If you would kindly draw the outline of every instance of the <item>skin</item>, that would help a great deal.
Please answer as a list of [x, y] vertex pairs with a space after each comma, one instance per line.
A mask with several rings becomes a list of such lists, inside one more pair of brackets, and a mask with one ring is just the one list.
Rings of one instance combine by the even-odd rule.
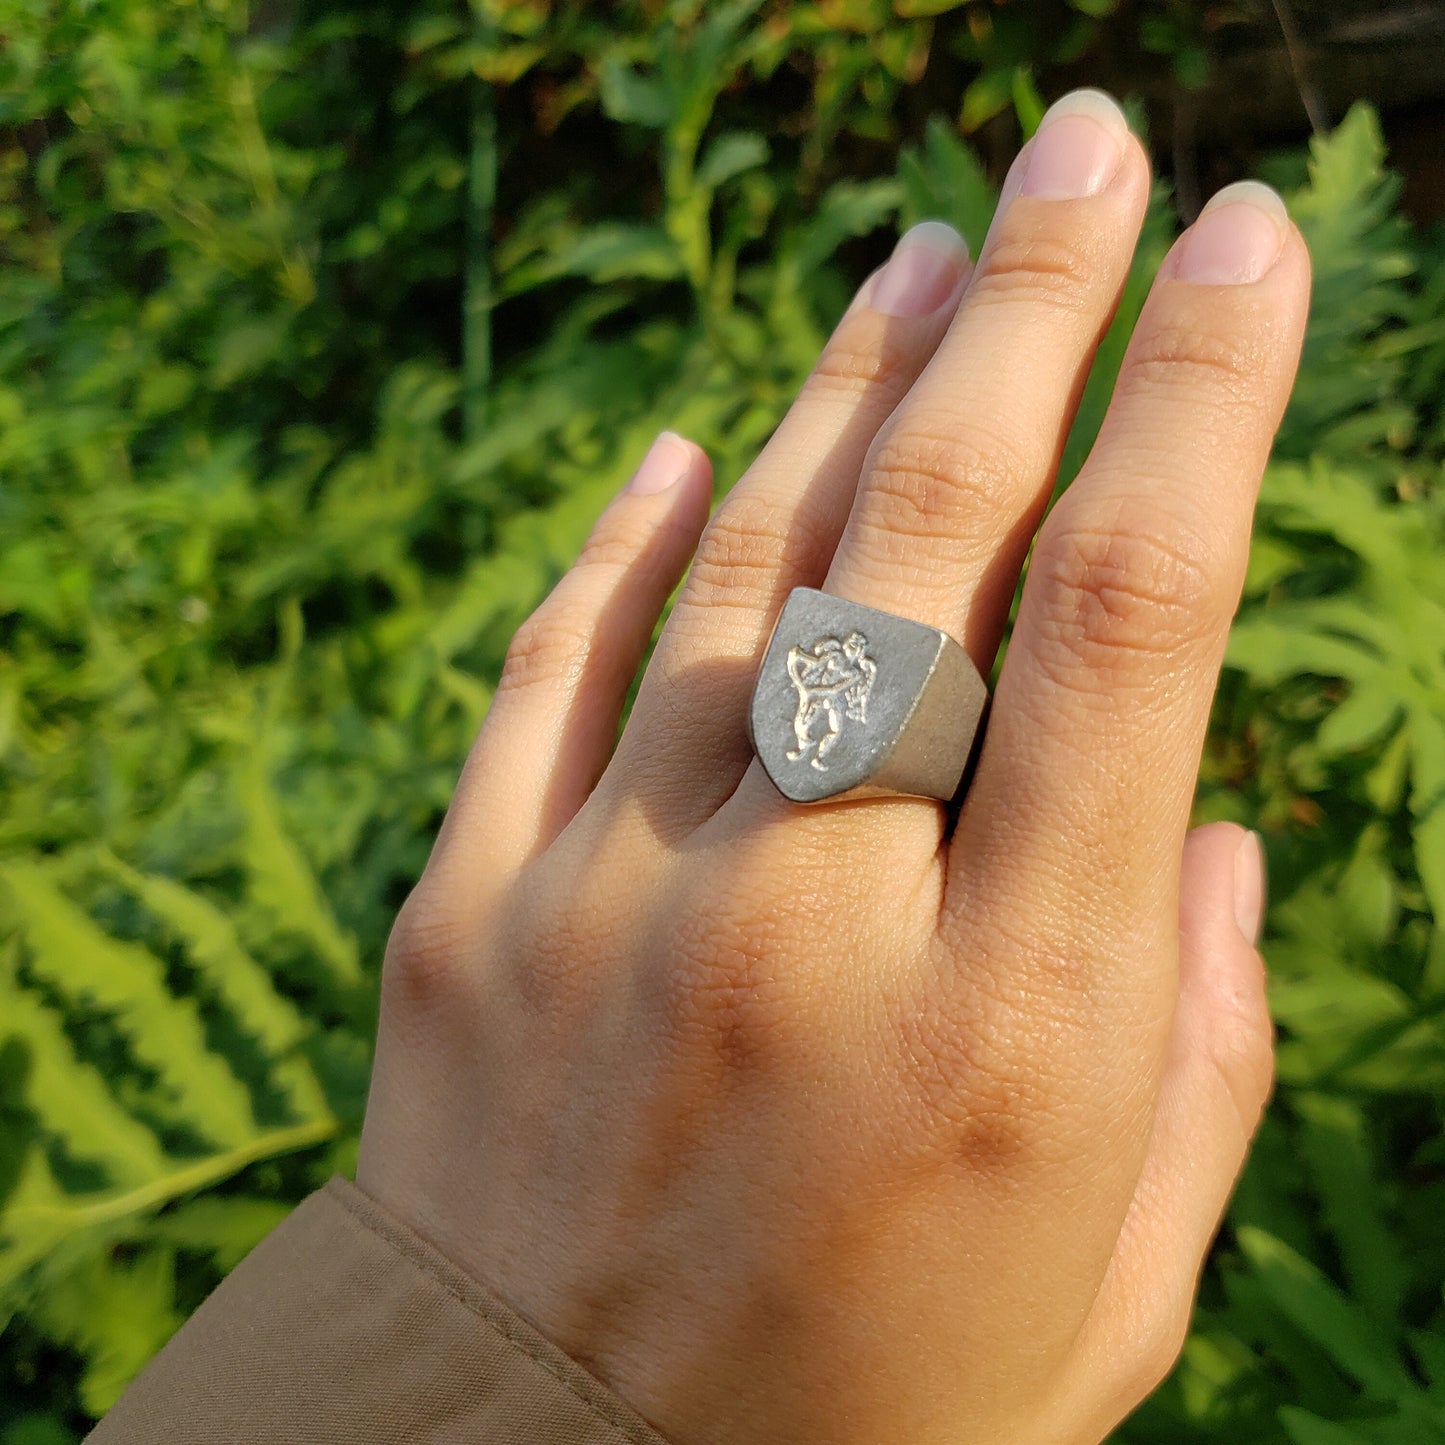
[[[378, 1055], [358, 1182], [611, 1386], [675, 1445], [729, 1442], [1096, 1442], [1149, 1391], [1178, 1356], [1201, 1266], [1271, 1086], [1271, 1031], [1251, 924], [1263, 888], [1249, 834], [1227, 823], [1187, 830], [1211, 696], [1242, 583], [1256, 489], [1297, 363], [1307, 304], [1309, 259], [1292, 226], [1266, 274], [1243, 284], [1204, 284], [1178, 275], [1184, 238], [1164, 265], [1134, 336], [1103, 431], [1082, 473], [1040, 526], [1074, 405], [1128, 268], [1151, 180], [1144, 150], [1129, 137], [1108, 183], [1076, 200], [1009, 192], [977, 263], [926, 315], [886, 316], [860, 291], [784, 422], [709, 522], [710, 470], [695, 447], [670, 489], [618, 495], [575, 565], [520, 633], [424, 876], [399, 916], [387, 953]], [[1038, 539], [976, 774], [955, 825], [928, 799], [878, 799], [799, 807], [777, 795], [747, 749], [745, 707], [773, 620], [792, 586], [811, 585], [949, 630], [988, 675], [1025, 553]], [[618, 711], [667, 594], [690, 567], [618, 745]]]

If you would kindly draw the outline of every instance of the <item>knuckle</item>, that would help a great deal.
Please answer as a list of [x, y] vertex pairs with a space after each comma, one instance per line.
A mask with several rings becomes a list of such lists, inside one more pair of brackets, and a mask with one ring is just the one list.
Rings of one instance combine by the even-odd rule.
[[563, 844], [535, 861], [510, 889], [507, 907], [493, 932], [510, 945], [499, 952], [496, 974], [521, 1015], [542, 1026], [585, 1016], [595, 1005], [597, 992], [625, 956], [628, 914], [620, 902], [619, 878], [610, 865], [617, 850], [610, 846], [620, 835], [607, 833], [600, 845]]
[[1177, 525], [1168, 537], [1119, 519], [1069, 524], [1057, 510], [1043, 530], [1029, 576], [1038, 601], [1040, 662], [1069, 687], [1091, 689], [1116, 686], [1119, 671], [1141, 660], [1162, 659], [1217, 638], [1227, 626], [1232, 609], [1216, 558], [1218, 547], [1201, 531]]
[[1090, 1388], [1100, 1410], [1116, 1421], [1128, 1415], [1171, 1374], [1185, 1346], [1191, 1319], [1192, 1296], [1181, 1303], [1176, 1293], [1149, 1281], [1154, 1287], [1146, 1292], [1136, 1285], [1110, 1323], [1108, 1352], [1102, 1363], [1091, 1350]]
[[905, 1071], [911, 1083], [910, 1095], [922, 1110], [924, 1126], [943, 1132], [946, 1165], [974, 1177], [1020, 1178], [1060, 1154], [1064, 1088], [1041, 1063], [1039, 1051], [1019, 1046], [1019, 1028], [1008, 1031], [1013, 1046], [1005, 1046], [988, 1021], [997, 1009], [986, 1004], [964, 1009], [925, 1008], [917, 1010], [904, 1021], [900, 1043]]
[[1028, 470], [1017, 446], [971, 426], [951, 433], [944, 421], [921, 418], [890, 429], [877, 444], [870, 459], [866, 483], [867, 504], [882, 529], [913, 539], [957, 534], [958, 524], [970, 521], [978, 528], [1007, 508]]
[[548, 913], [546, 926], [530, 929], [526, 947], [515, 954], [504, 974], [519, 1012], [538, 1024], [582, 1016], [606, 970], [602, 966], [616, 954], [614, 909], [570, 901]]
[[464, 971], [467, 937], [466, 925], [459, 913], [418, 884], [400, 909], [387, 941], [382, 974], [383, 1005], [409, 1010], [430, 1006], [452, 999]]
[[610, 582], [635, 565], [643, 553], [648, 533], [635, 525], [625, 525], [608, 518], [594, 529], [585, 542], [573, 570], [573, 574], [585, 570], [590, 577], [597, 577]]
[[1174, 1370], [1188, 1337], [1192, 1309], [1187, 1305], [1181, 1309], [1171, 1301], [1170, 1308], [1151, 1310], [1139, 1323], [1134, 1337], [1130, 1373], [1129, 1392], [1133, 1397], [1130, 1406], [1154, 1391]]
[[566, 598], [559, 590], [525, 621], [515, 634], [508, 648], [497, 690], [498, 695], [562, 682], [576, 673], [592, 646], [595, 620], [592, 610]]
[[922, 349], [914, 335], [903, 335], [905, 330], [866, 308], [843, 320], [822, 352], [810, 376], [806, 391], [839, 392], [849, 401], [874, 389], [896, 400], [908, 389], [920, 369]]
[[970, 301], [1024, 300], [1031, 304], [1040, 302], [1071, 311], [1080, 311], [1089, 305], [1092, 283], [1100, 273], [1099, 261], [1087, 239], [1060, 234], [1013, 233], [1006, 229], [992, 246], [970, 288]]
[[1274, 1029], [1262, 991], [1257, 997], [1247, 1000], [1230, 998], [1212, 1021], [1208, 1036], [1211, 1062], [1237, 1115], [1242, 1137], [1246, 1141], [1253, 1137], [1273, 1088], [1275, 1069]]
[[793, 988], [788, 983], [791, 927], [780, 910], [738, 903], [701, 911], [682, 927], [671, 965], [666, 995], [667, 1035], [690, 1054], [703, 1054], [723, 1078], [771, 1074], [792, 1055], [799, 1019]]
[[1188, 324], [1178, 321], [1156, 325], [1138, 338], [1115, 390], [1124, 396], [1136, 391], [1185, 391], [1195, 396], [1215, 394], [1232, 403], [1246, 402], [1253, 394], [1255, 381], [1267, 367], [1267, 358], [1258, 338], [1241, 329], [1232, 330], [1195, 319]]
[[703, 606], [756, 606], [758, 590], [772, 590], [779, 575], [791, 572], [817, 549], [820, 543], [807, 515], [790, 516], [785, 509], [752, 497], [739, 496], [728, 501], [704, 530], [683, 592], [686, 603]]

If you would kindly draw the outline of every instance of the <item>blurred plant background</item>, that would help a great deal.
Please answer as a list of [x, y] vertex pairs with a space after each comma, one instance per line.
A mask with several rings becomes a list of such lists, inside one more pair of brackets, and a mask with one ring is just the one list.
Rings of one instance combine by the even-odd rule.
[[[1445, 237], [1441, 233], [1445, 19], [1440, 5], [1074, 0], [771, 0], [563, 4], [556, 0], [5, 0], [0, 23], [0, 1443], [75, 1441], [214, 1284], [301, 1196], [354, 1159], [383, 943], [481, 718], [510, 632], [569, 563], [590, 521], [664, 425], [702, 441], [729, 484], [777, 421], [854, 286], [911, 220], [943, 215], [980, 241], [1004, 164], [1050, 97], [1081, 81], [1129, 93], [1164, 173], [1125, 301], [1087, 392], [1064, 480], [1086, 451], [1149, 275], [1214, 184], [1258, 172], [1282, 186], [1314, 249], [1318, 289], [1303, 373], [1266, 482], [1251, 572], [1208, 747], [1198, 813], [1260, 826], [1274, 878], [1267, 947], [1281, 1036], [1279, 1095], [1208, 1272], [1195, 1330], [1176, 1374], [1120, 1433], [1123, 1441], [1413, 1445], [1445, 1441], [1445, 940], [1445, 308]], [[1408, 177], [1408, 220], [1375, 108], [1381, 106]]]

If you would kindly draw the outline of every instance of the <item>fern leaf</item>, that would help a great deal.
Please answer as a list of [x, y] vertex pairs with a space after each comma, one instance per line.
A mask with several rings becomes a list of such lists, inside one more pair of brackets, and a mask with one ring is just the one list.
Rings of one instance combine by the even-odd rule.
[[6, 883], [27, 944], [29, 966], [35, 976], [75, 1006], [100, 1009], [111, 1015], [123, 1031], [135, 1059], [157, 1078], [157, 1099], [172, 1117], [217, 1145], [235, 1145], [251, 1136], [255, 1127], [248, 1090], [226, 1063], [208, 1048], [195, 999], [177, 997], [167, 989], [162, 962], [137, 945], [112, 938], [60, 891], [42, 867], [11, 859], [0, 866], [0, 881]]
[[286, 1094], [296, 1118], [321, 1118], [329, 1115], [325, 1096], [310, 1066], [294, 1052], [313, 1031], [294, 1004], [278, 993], [269, 975], [241, 944], [234, 922], [206, 899], [169, 878], [141, 873], [109, 853], [101, 854], [101, 864], [186, 945], [186, 958], [197, 970], [208, 993], [220, 1001], [268, 1054], [277, 1060], [272, 1077]]
[[185, 1250], [208, 1255], [219, 1270], [229, 1271], [290, 1213], [290, 1206], [277, 1200], [248, 1196], [210, 1194], [183, 1202], [159, 1216], [148, 1227], [147, 1236]]
[[224, 1180], [250, 1165], [327, 1141], [337, 1132], [336, 1122], [322, 1119], [256, 1134], [237, 1148], [195, 1159], [167, 1160], [165, 1171], [136, 1186], [78, 1194], [68, 1193], [55, 1178], [39, 1144], [28, 1147], [0, 1217], [0, 1329], [10, 1310], [41, 1292], [27, 1276], [39, 1270], [45, 1283], [62, 1277], [81, 1260], [117, 1236], [130, 1232], [133, 1219]]
[[274, 792], [258, 754], [247, 770], [241, 785], [247, 823], [243, 848], [254, 900], [268, 913], [280, 931], [294, 936], [306, 945], [332, 985], [342, 992], [354, 990], [363, 980], [355, 939], [340, 928], [305, 856], [283, 827]]
[[1239, 1242], [1267, 1296], [1292, 1324], [1324, 1350], [1336, 1365], [1372, 1394], [1388, 1399], [1410, 1389], [1409, 1376], [1386, 1331], [1365, 1316], [1317, 1267], [1274, 1237], [1250, 1226], [1238, 1230]]
[[121, 1106], [100, 1071], [77, 1057], [65, 1032], [60, 1015], [0, 973], [0, 1015], [4, 1016], [6, 1039], [18, 1043], [24, 1054], [22, 1101], [48, 1137], [58, 1140], [73, 1158], [102, 1166], [118, 1184], [135, 1184], [150, 1178], [165, 1167], [164, 1150], [153, 1132]]
[[55, 1281], [32, 1305], [33, 1318], [52, 1338], [82, 1353], [86, 1363], [80, 1381], [80, 1404], [97, 1418], [113, 1404], [140, 1369], [169, 1338], [181, 1322], [175, 1301], [175, 1261], [173, 1249], [152, 1246], [126, 1262], [104, 1255], [92, 1255], [83, 1265]]

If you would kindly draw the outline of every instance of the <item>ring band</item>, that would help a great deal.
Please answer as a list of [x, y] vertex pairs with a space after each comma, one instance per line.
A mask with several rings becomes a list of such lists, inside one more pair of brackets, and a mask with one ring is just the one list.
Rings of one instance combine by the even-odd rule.
[[751, 745], [772, 782], [785, 797], [803, 804], [848, 796], [911, 795], [950, 801], [956, 797], [982, 732], [989, 699], [986, 684], [959, 643], [939, 629], [802, 586], [791, 591], [777, 621], [754, 687], [748, 720]]

